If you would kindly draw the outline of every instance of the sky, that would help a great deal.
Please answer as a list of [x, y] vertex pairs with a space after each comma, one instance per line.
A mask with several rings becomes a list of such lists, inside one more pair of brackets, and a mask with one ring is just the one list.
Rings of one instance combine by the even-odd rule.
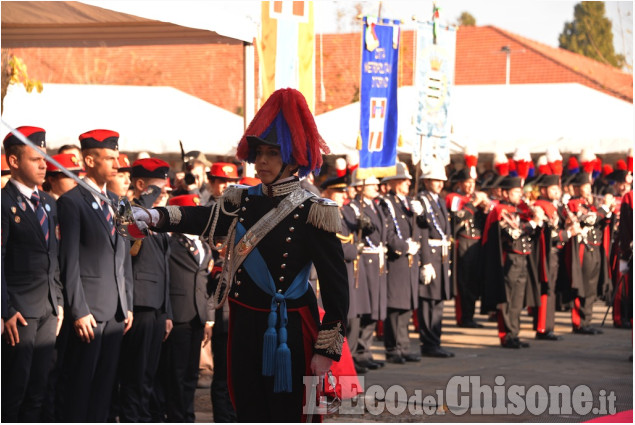
[[[558, 47], [558, 37], [567, 22], [573, 21], [574, 7], [580, 1], [560, 0], [436, 0], [440, 10], [440, 22], [448, 24], [454, 24], [462, 12], [469, 12], [476, 20], [477, 26], [491, 25], [553, 47]], [[170, 20], [181, 18], [202, 24], [207, 18], [222, 25], [229, 23], [221, 18], [219, 11], [241, 16], [256, 29], [260, 18], [260, 1], [251, 0], [156, 0], [151, 2], [135, 0], [107, 0], [91, 1], [87, 3], [153, 19]], [[405, 28], [411, 25], [413, 16], [420, 21], [430, 20], [433, 0], [387, 0], [381, 1], [329, 0], [315, 0], [315, 22], [316, 32], [328, 33], [358, 31], [359, 27], [355, 17], [357, 13], [354, 5], [359, 4], [364, 14], [377, 16], [381, 5], [381, 17], [403, 20]], [[624, 55], [631, 67], [633, 63], [633, 1], [606, 1], [606, 15], [612, 22], [616, 52]], [[232, 30], [247, 30], [246, 25], [235, 26]]]

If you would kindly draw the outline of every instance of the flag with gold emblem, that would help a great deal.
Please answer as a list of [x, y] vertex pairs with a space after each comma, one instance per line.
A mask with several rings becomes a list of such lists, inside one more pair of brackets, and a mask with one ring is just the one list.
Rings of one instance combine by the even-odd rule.
[[440, 27], [433, 23], [419, 23], [416, 34], [416, 48], [415, 83], [418, 101], [416, 119], [416, 131], [421, 137], [421, 144], [416, 143], [413, 155], [413, 162], [421, 162], [422, 166], [432, 164], [434, 156], [446, 164], [450, 162], [451, 103], [454, 80], [456, 41], [456, 28]]
[[359, 159], [358, 178], [364, 179], [370, 176], [379, 177], [394, 175], [396, 171], [397, 143], [398, 139], [398, 113], [397, 102], [398, 64], [400, 33], [399, 21], [365, 18], [364, 25], [360, 98], [360, 136], [358, 140]]

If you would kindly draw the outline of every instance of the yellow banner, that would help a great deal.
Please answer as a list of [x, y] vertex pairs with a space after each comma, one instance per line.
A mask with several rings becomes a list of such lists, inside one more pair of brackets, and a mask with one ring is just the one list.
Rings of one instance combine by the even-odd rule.
[[261, 105], [276, 89], [290, 87], [295, 88], [303, 93], [312, 112], [315, 105], [315, 53], [314, 10], [312, 1], [262, 1], [261, 6], [261, 33], [258, 42], [258, 53], [260, 57], [260, 74], [262, 99]]

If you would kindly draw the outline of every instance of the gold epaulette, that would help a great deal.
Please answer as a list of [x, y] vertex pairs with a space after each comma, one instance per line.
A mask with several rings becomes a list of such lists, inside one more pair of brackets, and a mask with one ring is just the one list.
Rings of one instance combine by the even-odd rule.
[[235, 206], [239, 206], [241, 202], [242, 195], [245, 190], [249, 188], [249, 186], [243, 185], [234, 185], [226, 188], [221, 197], [219, 202], [227, 202]]
[[307, 223], [311, 224], [317, 228], [330, 232], [338, 233], [341, 229], [341, 220], [337, 203], [329, 199], [315, 197], [311, 197], [311, 205], [307, 219]]

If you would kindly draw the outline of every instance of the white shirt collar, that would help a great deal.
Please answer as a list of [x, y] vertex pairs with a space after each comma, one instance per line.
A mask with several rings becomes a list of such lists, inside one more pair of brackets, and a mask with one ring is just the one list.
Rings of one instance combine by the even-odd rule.
[[105, 193], [107, 185], [105, 183], [101, 188], [91, 179], [87, 177], [84, 177], [83, 180], [90, 186], [95, 189], [99, 192]]
[[15, 179], [11, 179], [11, 180], [15, 185], [20, 193], [28, 200], [30, 201], [31, 195], [32, 197], [33, 192], [37, 192], [39, 196], [39, 192], [37, 191], [37, 187], [31, 188], [18, 181]]

